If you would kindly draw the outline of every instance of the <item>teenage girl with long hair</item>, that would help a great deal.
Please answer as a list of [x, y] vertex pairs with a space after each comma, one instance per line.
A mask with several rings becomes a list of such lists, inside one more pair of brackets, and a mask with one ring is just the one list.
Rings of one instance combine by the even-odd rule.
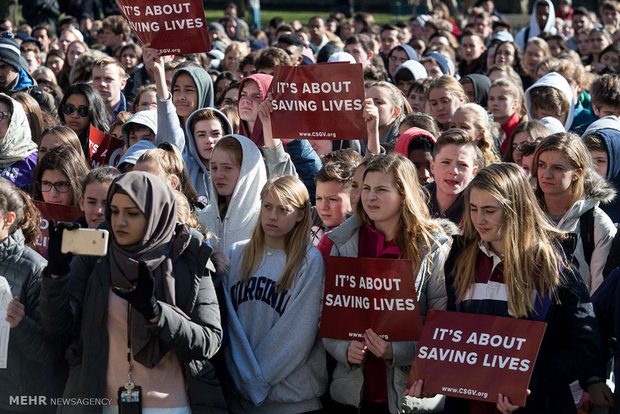
[[77, 206], [79, 197], [82, 193], [82, 182], [89, 170], [85, 160], [78, 153], [72, 146], [65, 144], [53, 148], [44, 155], [37, 165], [34, 172], [34, 185], [32, 189], [33, 200], [42, 201], [48, 203]]
[[[356, 214], [330, 232], [324, 235], [318, 246], [323, 256], [341, 256], [411, 260], [420, 310], [423, 319], [428, 309], [445, 309], [446, 300], [443, 277], [443, 266], [449, 247], [449, 240], [436, 221], [431, 220], [413, 163], [401, 155], [377, 155], [369, 162], [363, 174], [363, 184], [360, 201], [356, 205]], [[435, 408], [436, 401], [417, 401], [401, 396], [406, 384], [416, 347], [414, 342], [387, 342], [371, 329], [367, 329], [362, 341], [324, 339], [325, 348], [337, 362], [330, 389], [332, 398], [352, 410], [371, 413], [399, 413], [403, 407], [420, 407]]]
[[[570, 264], [572, 237], [556, 229], [547, 219], [538, 204], [527, 177], [521, 168], [511, 163], [491, 165], [479, 171], [466, 190], [465, 197], [466, 214], [462, 236], [456, 236], [448, 259], [445, 265], [446, 286], [448, 297], [447, 310], [454, 311], [542, 321], [548, 323], [528, 387], [530, 392], [523, 412], [577, 413], [570, 389], [570, 385], [577, 377], [596, 401], [600, 401], [601, 381], [589, 382], [594, 378], [604, 378], [604, 367], [600, 359], [600, 342], [593, 309], [586, 286]], [[446, 398], [445, 413], [495, 412], [509, 413], [519, 409], [500, 393], [496, 404], [455, 398]], [[422, 396], [424, 379], [419, 379], [408, 391], [408, 395]]]
[[229, 400], [231, 412], [274, 413], [306, 413], [321, 409], [320, 397], [327, 387], [327, 374], [325, 362], [325, 351], [318, 337], [318, 331], [324, 274], [322, 257], [309, 241], [310, 201], [308, 191], [300, 180], [292, 176], [279, 176], [268, 180], [261, 192], [260, 217], [249, 240], [233, 244], [228, 253], [231, 263], [230, 275], [224, 282], [230, 343], [226, 350], [226, 363], [233, 383]]
[[450, 121], [458, 108], [469, 101], [463, 87], [454, 77], [447, 75], [443, 75], [433, 81], [426, 94], [426, 98], [429, 104], [430, 113], [437, 122], [441, 130], [448, 129]]
[[485, 165], [501, 160], [498, 153], [499, 143], [499, 126], [496, 122], [490, 121], [487, 113], [485, 109], [479, 105], [474, 103], [466, 103], [456, 110], [450, 122], [450, 128], [461, 128], [468, 133], [484, 155]]
[[92, 85], [84, 83], [78, 83], [70, 86], [64, 95], [59, 105], [59, 117], [62, 122], [73, 130], [79, 138], [86, 158], [90, 160], [89, 143], [89, 129], [91, 124], [100, 131], [107, 132], [109, 126], [104, 102], [99, 93]]
[[524, 102], [524, 93], [522, 89], [514, 83], [508, 79], [499, 79], [493, 83], [489, 91], [488, 110], [493, 114], [493, 118], [500, 126], [504, 134], [505, 138], [500, 145], [500, 151], [504, 158], [509, 150], [509, 141], [515, 128], [522, 122], [527, 121], [527, 114]]
[[379, 136], [381, 142], [388, 142], [395, 143], [399, 135], [398, 133], [400, 124], [404, 118], [412, 112], [409, 104], [403, 93], [394, 85], [384, 81], [373, 83], [366, 92], [366, 98], [371, 98], [375, 106], [379, 108], [379, 116], [378, 120]]
[[37, 161], [40, 162], [45, 154], [55, 147], [66, 144], [72, 146], [85, 161], [86, 159], [79, 138], [71, 128], [63, 125], [56, 125], [45, 129], [42, 133], [38, 148], [38, 156]]
[[[558, 133], [547, 137], [537, 146], [532, 165], [532, 175], [537, 181], [535, 193], [542, 208], [548, 217], [560, 230], [573, 232], [579, 235], [575, 252], [575, 258], [578, 264], [579, 272], [590, 292], [593, 293], [603, 281], [603, 269], [617, 229], [607, 214], [598, 205], [610, 201], [615, 196], [616, 190], [599, 175], [594, 168], [590, 154], [581, 138], [573, 133]], [[582, 227], [587, 228], [586, 219], [580, 218], [590, 216], [591, 226], [591, 234], [585, 236], [589, 241], [582, 238]]]

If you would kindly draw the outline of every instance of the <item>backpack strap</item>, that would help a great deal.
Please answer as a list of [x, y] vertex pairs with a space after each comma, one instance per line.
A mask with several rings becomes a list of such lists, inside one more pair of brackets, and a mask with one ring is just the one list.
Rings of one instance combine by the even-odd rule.
[[581, 215], [579, 220], [580, 222], [580, 235], [582, 242], [586, 263], [590, 266], [592, 255], [594, 248], [595, 241], [594, 240], [594, 206]]
[[[529, 39], [530, 28], [529, 24], [525, 29], [524, 36], [524, 49], [525, 49], [526, 46]], [[525, 52], [523, 49], [522, 53], [524, 53]]]

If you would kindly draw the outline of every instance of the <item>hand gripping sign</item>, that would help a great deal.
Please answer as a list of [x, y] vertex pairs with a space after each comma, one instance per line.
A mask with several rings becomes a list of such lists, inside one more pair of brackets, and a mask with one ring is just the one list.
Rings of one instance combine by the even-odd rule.
[[273, 99], [271, 121], [274, 138], [287, 139], [336, 140], [367, 139], [366, 123], [363, 118], [363, 110], [365, 95], [362, 64], [330, 63], [302, 66], [276, 66], [272, 86]]
[[409, 378], [408, 387], [416, 380], [423, 379], [423, 393], [435, 393], [468, 399], [497, 402], [499, 392], [508, 397], [513, 405], [525, 406], [526, 392], [547, 323], [519, 319], [475, 314], [430, 310], [427, 316]]
[[135, 35], [143, 43], [150, 43], [152, 48], [157, 49], [160, 54], [164, 55], [200, 53], [211, 50], [210, 40], [204, 13], [202, 0], [116, 0], [119, 9]]
[[324, 294], [319, 337], [349, 340], [363, 340], [363, 334], [368, 328], [372, 329], [386, 341], [413, 341], [418, 339], [422, 329], [422, 324], [415, 291], [412, 265], [409, 260], [362, 258], [340, 257], [329, 257], [325, 260], [326, 272]]
[[114, 166], [117, 164], [121, 157], [124, 144], [123, 140], [118, 139], [111, 135], [99, 130], [91, 124], [90, 126], [89, 139], [90, 166], [94, 168], [111, 165]]

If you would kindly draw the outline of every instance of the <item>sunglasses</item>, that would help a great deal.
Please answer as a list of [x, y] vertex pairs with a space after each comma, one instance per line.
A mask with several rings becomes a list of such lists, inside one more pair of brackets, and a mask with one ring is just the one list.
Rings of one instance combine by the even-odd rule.
[[62, 110], [62, 111], [65, 115], [69, 115], [73, 114], [76, 110], [79, 116], [84, 118], [89, 116], [89, 108], [86, 106], [80, 106], [76, 108], [74, 105], [70, 104], [64, 104]]

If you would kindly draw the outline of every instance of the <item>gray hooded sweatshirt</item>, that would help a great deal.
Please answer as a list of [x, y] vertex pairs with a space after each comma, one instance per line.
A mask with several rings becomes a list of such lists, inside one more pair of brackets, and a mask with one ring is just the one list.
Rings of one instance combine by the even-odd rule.
[[[162, 101], [158, 99], [157, 106], [157, 112], [159, 132], [156, 142], [157, 147], [164, 142], [168, 142], [176, 146], [182, 153], [185, 159], [188, 151], [186, 137], [184, 131], [184, 126], [182, 126], [171, 96], [168, 100]], [[186, 67], [177, 71], [174, 75], [171, 84], [173, 90], [175, 83], [179, 75], [186, 74], [192, 77], [197, 89], [197, 109], [213, 107], [214, 103], [214, 90], [212, 80], [207, 71], [199, 67]]]
[[290, 288], [285, 291], [277, 292], [275, 286], [286, 264], [286, 252], [266, 247], [259, 267], [246, 284], [240, 280], [243, 258], [248, 245], [247, 241], [234, 244], [227, 252], [231, 265], [231, 270], [223, 282], [226, 307], [230, 342], [225, 353], [228, 371], [234, 385], [230, 389], [229, 407], [232, 412], [265, 413], [271, 414], [308, 412], [322, 408], [319, 398], [325, 391], [327, 386], [325, 350], [318, 335], [323, 283], [325, 271], [322, 257], [317, 249], [308, 245], [307, 254]]
[[[211, 200], [210, 174], [209, 169], [202, 160], [196, 147], [194, 137], [190, 127], [192, 118], [200, 111], [204, 109], [204, 107], [193, 112], [188, 118], [186, 124], [186, 133], [188, 138], [187, 143], [188, 145], [187, 150], [184, 154], [184, 159], [192, 184], [201, 198], [206, 196], [205, 204], [209, 204], [208, 200]], [[215, 108], [206, 108], [213, 111], [220, 122], [223, 132], [222, 136], [229, 135], [233, 133], [231, 124], [225, 115]]]
[[[250, 139], [240, 135], [231, 135], [240, 142], [243, 154], [241, 168], [237, 183], [235, 187], [225, 216], [221, 217], [217, 199], [212, 200], [204, 211], [198, 213], [200, 222], [205, 223], [210, 232], [214, 233], [216, 240], [211, 240], [213, 247], [223, 250], [229, 248], [233, 243], [249, 239], [259, 217], [260, 209], [260, 193], [267, 180], [267, 169], [262, 159], [261, 151]], [[218, 194], [211, 180], [211, 194]]]

